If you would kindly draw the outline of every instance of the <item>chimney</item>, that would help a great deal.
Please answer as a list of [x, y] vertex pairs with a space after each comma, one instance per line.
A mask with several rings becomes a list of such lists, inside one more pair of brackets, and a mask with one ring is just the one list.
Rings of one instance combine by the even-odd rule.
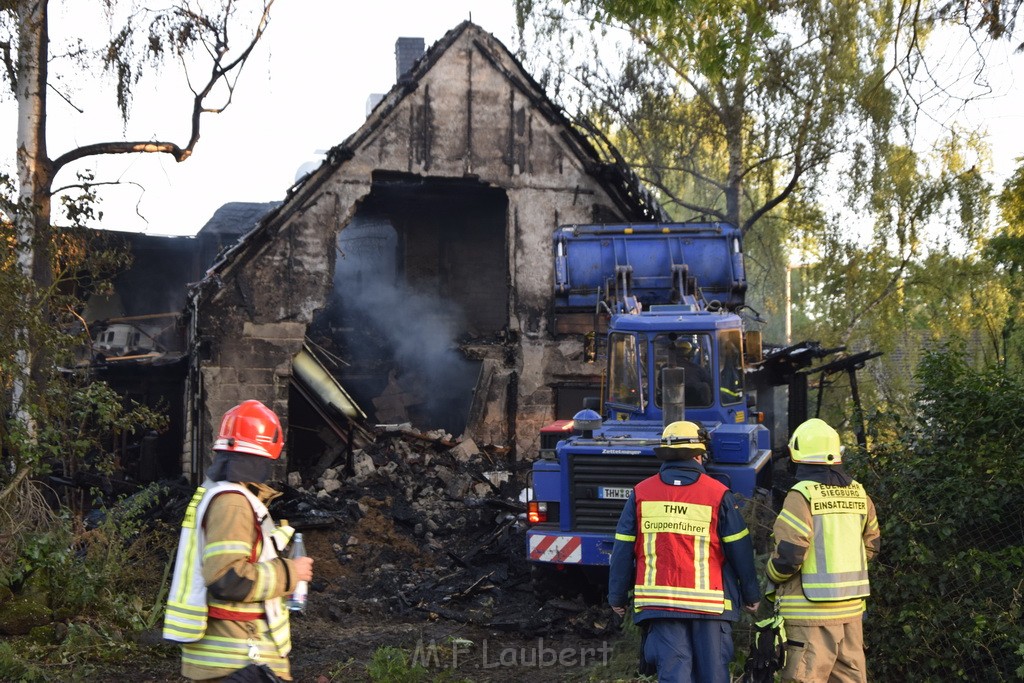
[[401, 37], [397, 39], [395, 48], [396, 62], [396, 81], [402, 82], [408, 79], [408, 74], [414, 63], [425, 53], [425, 43], [423, 38], [411, 37]]

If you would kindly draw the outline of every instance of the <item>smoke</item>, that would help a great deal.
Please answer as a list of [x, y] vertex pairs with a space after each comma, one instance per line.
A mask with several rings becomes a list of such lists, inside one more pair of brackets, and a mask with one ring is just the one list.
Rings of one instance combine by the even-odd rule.
[[356, 370], [390, 378], [411, 396], [405, 397], [409, 413], [418, 428], [442, 428], [457, 436], [464, 430], [480, 364], [465, 359], [458, 348], [458, 340], [467, 328], [462, 310], [453, 302], [431, 293], [439, 291], [435, 283], [418, 282], [416, 287], [398, 281], [395, 264], [395, 234], [389, 223], [374, 221], [349, 226], [342, 234], [334, 284], [335, 308], [344, 346]]

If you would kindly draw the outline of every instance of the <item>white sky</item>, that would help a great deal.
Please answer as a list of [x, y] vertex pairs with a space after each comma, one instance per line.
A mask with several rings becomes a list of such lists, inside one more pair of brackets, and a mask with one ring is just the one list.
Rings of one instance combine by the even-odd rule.
[[[357, 3], [346, 0], [278, 0], [272, 11], [270, 27], [246, 67], [230, 107], [223, 114], [203, 116], [202, 137], [191, 158], [180, 164], [167, 154], [116, 155], [90, 158], [74, 167], [96, 169], [96, 180], [133, 180], [145, 185], [100, 188], [105, 228], [163, 234], [196, 234], [219, 206], [232, 201], [266, 202], [284, 199], [300, 165], [318, 158], [316, 153], [341, 143], [365, 120], [368, 95], [387, 92], [395, 82], [395, 43], [398, 37], [423, 37], [427, 48], [463, 20], [470, 19], [513, 48], [514, 14], [511, 0], [379, 0]], [[189, 136], [191, 95], [184, 83], [177, 83], [177, 69], [169, 64], [157, 87], [153, 78], [138, 89], [126, 140], [164, 139], [184, 145]], [[49, 97], [49, 154], [52, 158], [77, 145], [119, 138], [123, 132], [117, 113], [98, 102], [90, 106], [72, 96], [75, 105], [88, 111], [80, 115], [52, 91]], [[75, 182], [74, 168], [59, 174], [55, 187]], [[55, 42], [68, 28], [52, 18], [51, 35]], [[114, 99], [106, 92], [104, 103]], [[97, 24], [97, 34], [106, 29]]]
[[[73, 183], [75, 168], [94, 168], [97, 181], [140, 183], [100, 188], [105, 228], [164, 234], [195, 234], [220, 206], [231, 201], [263, 202], [283, 199], [300, 166], [317, 158], [316, 153], [340, 143], [363, 123], [368, 95], [389, 91], [395, 80], [394, 46], [398, 36], [424, 37], [427, 47], [468, 17], [515, 50], [513, 0], [378, 0], [366, 4], [340, 0], [277, 0], [269, 29], [247, 66], [230, 108], [223, 114], [203, 116], [202, 137], [191, 159], [179, 164], [164, 153], [94, 157], [62, 172], [54, 187]], [[191, 96], [173, 64], [166, 66], [161, 77], [144, 80], [137, 89], [132, 119], [124, 131], [108, 92], [97, 100], [93, 84], [74, 75], [56, 85], [83, 113], [79, 113], [54, 92], [49, 93], [49, 154], [53, 159], [74, 146], [115, 139], [188, 141]], [[1014, 81], [1014, 66], [1019, 80], [1024, 78], [1024, 58], [999, 45], [988, 61], [995, 93], [963, 115], [966, 127], [987, 128], [993, 136], [994, 181], [1001, 182], [1024, 154], [1024, 88]], [[92, 12], [70, 22], [55, 16], [51, 21], [51, 39], [54, 43], [82, 33], [105, 36], [102, 18]], [[1, 103], [0, 123], [13, 132], [15, 121], [10, 100]], [[939, 46], [955, 64], [963, 46], [951, 43]], [[12, 154], [3, 165], [10, 170]]]

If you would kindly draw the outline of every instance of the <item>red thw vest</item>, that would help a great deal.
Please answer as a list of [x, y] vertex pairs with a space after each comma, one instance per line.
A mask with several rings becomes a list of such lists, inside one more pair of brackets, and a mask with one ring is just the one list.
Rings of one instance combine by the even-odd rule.
[[727, 489], [722, 483], [702, 473], [694, 484], [679, 486], [664, 484], [658, 474], [641, 482], [635, 488], [637, 534], [634, 552], [637, 560], [634, 599], [635, 610], [650, 609], [719, 614], [724, 613], [725, 601], [722, 573], [724, 558], [718, 530], [720, 504]]

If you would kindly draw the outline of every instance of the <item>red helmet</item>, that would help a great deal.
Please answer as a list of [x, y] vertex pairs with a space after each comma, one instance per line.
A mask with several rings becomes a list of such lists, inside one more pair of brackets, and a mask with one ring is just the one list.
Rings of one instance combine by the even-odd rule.
[[284, 445], [281, 425], [278, 416], [258, 400], [247, 400], [226, 412], [222, 420], [218, 436], [213, 446], [214, 450], [249, 454], [277, 460]]

